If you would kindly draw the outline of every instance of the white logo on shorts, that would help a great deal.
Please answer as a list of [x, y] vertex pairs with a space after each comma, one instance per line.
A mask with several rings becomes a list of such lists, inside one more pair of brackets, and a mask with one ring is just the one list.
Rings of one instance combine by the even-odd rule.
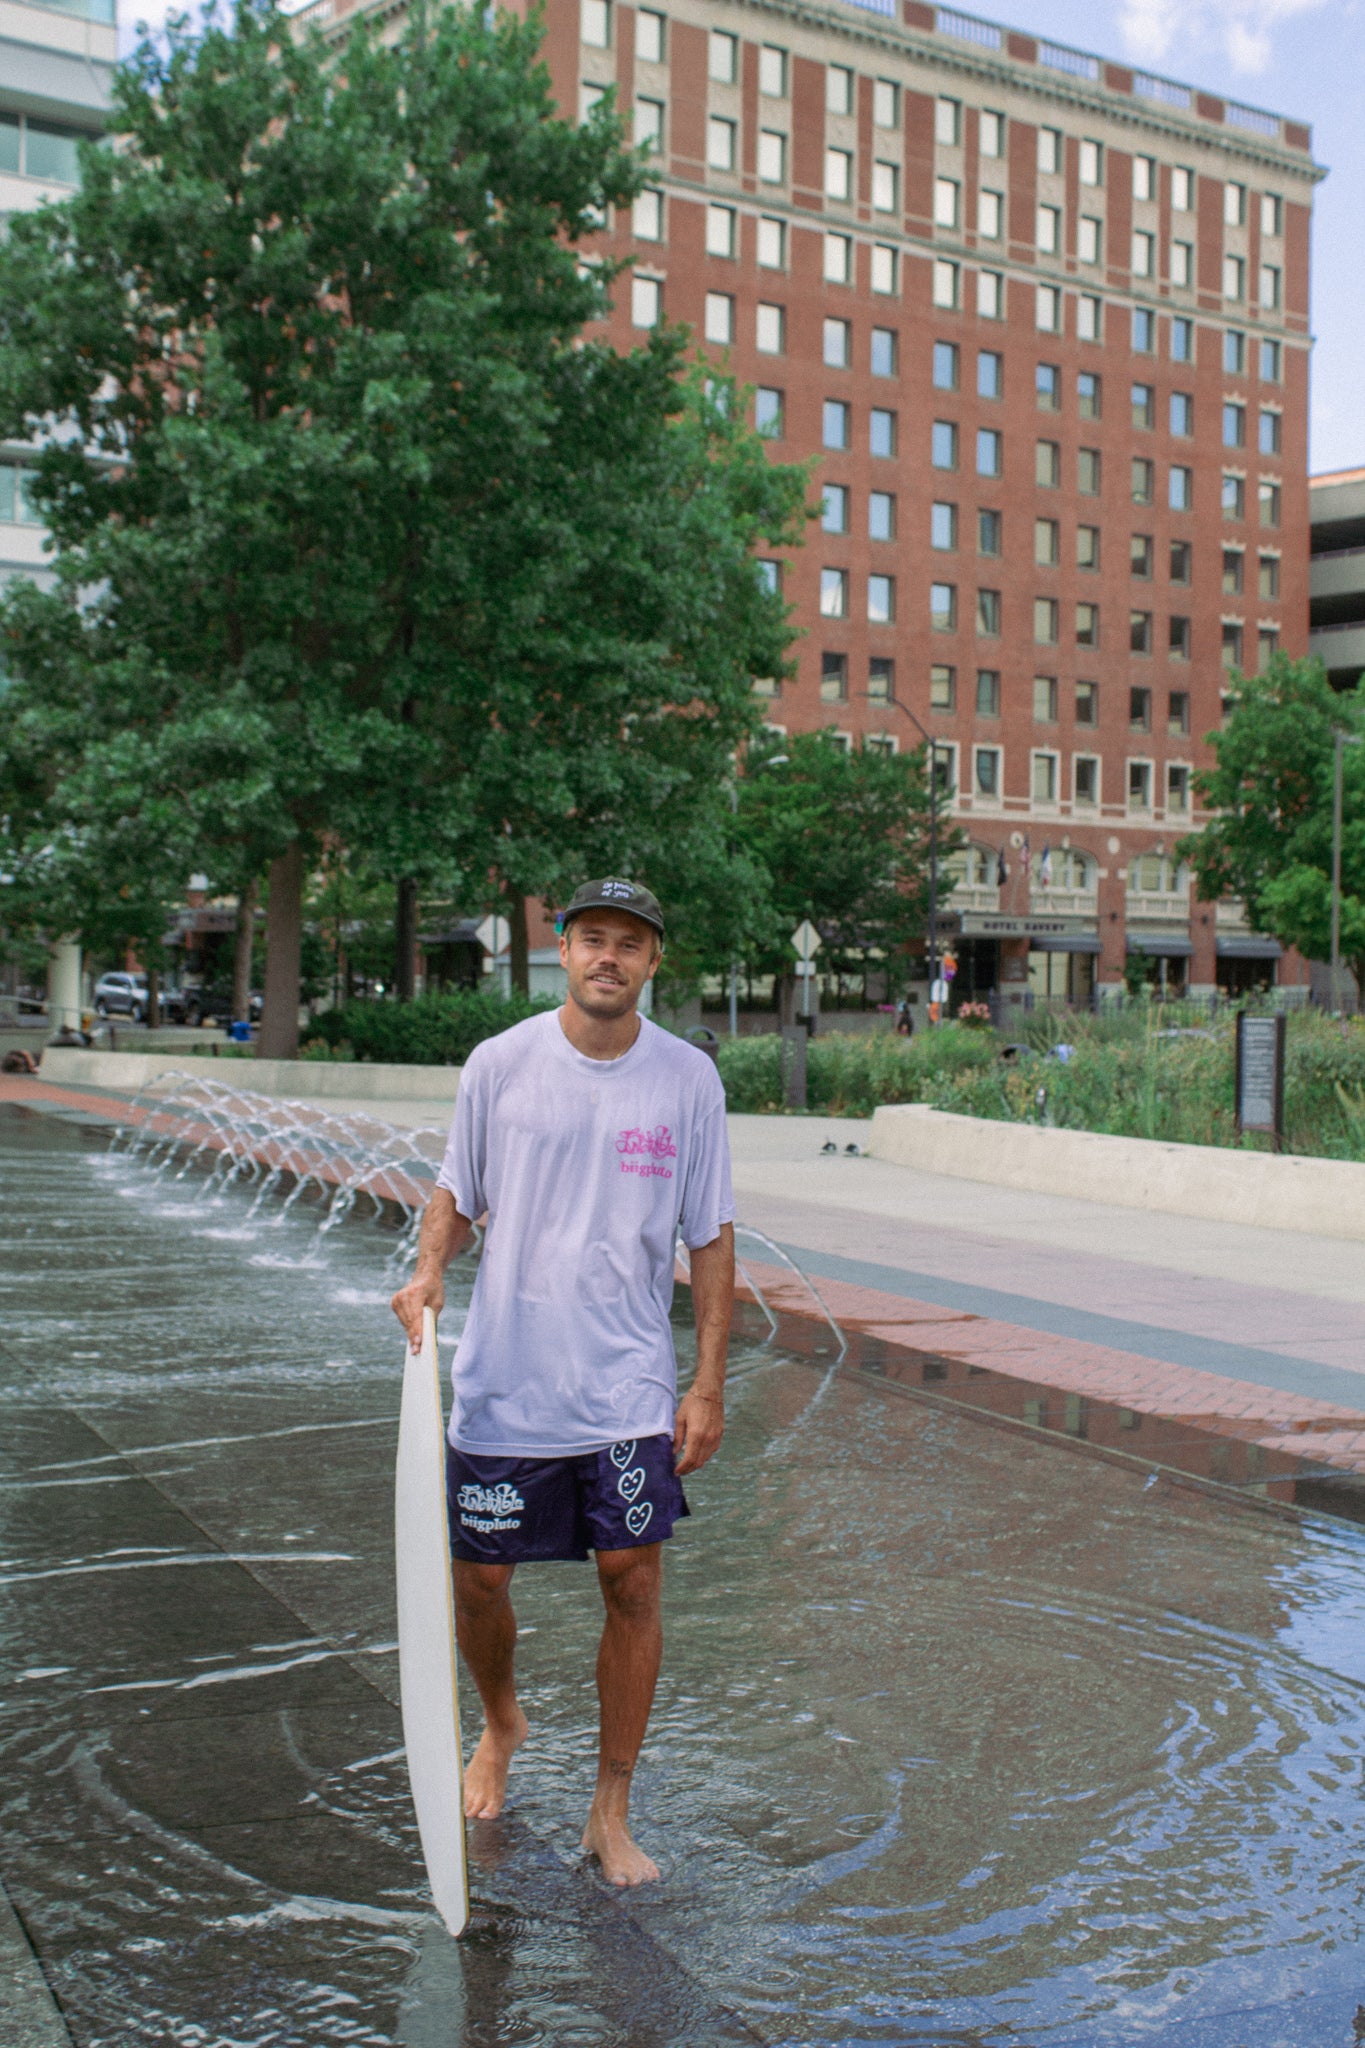
[[647, 1501], [641, 1501], [628, 1508], [626, 1516], [626, 1523], [632, 1535], [639, 1537], [647, 1526], [652, 1516], [652, 1504]]
[[461, 1510], [461, 1525], [485, 1532], [520, 1528], [520, 1515], [525, 1506], [523, 1497], [506, 1481], [491, 1489], [472, 1482], [462, 1485], [457, 1496], [457, 1504]]
[[646, 1478], [645, 1469], [641, 1466], [637, 1466], [623, 1474], [618, 1482], [618, 1492], [628, 1503], [634, 1502], [640, 1493]]
[[635, 1453], [636, 1447], [635, 1439], [627, 1442], [619, 1442], [610, 1447], [609, 1456], [612, 1463], [619, 1469], [628, 1466]]

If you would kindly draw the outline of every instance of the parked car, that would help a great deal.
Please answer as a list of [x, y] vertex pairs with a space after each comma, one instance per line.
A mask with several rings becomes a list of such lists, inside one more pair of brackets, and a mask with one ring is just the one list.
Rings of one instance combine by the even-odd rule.
[[149, 991], [145, 974], [115, 971], [102, 975], [94, 990], [94, 1007], [98, 1016], [125, 1015], [138, 1023], [145, 1022], [149, 1004]]
[[[183, 1021], [190, 1026], [211, 1021], [225, 1028], [233, 1020], [233, 991], [231, 983], [214, 983], [180, 991], [180, 999], [184, 1006]], [[259, 1021], [263, 1008], [263, 993], [254, 989], [249, 996], [248, 1016], [252, 1022]]]

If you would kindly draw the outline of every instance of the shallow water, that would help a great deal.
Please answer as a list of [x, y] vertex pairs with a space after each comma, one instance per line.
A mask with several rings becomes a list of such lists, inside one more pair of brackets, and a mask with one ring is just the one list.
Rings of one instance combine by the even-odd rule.
[[689, 1486], [695, 1517], [670, 1548], [668, 1654], [636, 1797], [641, 1835], [666, 1869], [661, 1887], [622, 1901], [579, 1865], [576, 1841], [592, 1779], [596, 1597], [589, 1568], [541, 1567], [519, 1581], [522, 1686], [535, 1729], [508, 1817], [473, 1834], [475, 1930], [457, 1947], [427, 1913], [395, 1706], [390, 1490], [401, 1357], [386, 1306], [392, 1237], [352, 1221], [320, 1242], [306, 1206], [247, 1217], [250, 1195], [152, 1174], [89, 1133], [11, 1112], [0, 1117], [0, 1620], [4, 1878], [82, 2045], [562, 2044], [1161, 2043], [1176, 2048], [1346, 2048], [1365, 1982], [1357, 1945], [1365, 1892], [1365, 1536], [1202, 1496], [747, 1343], [738, 1347], [730, 1432], [721, 1458]]

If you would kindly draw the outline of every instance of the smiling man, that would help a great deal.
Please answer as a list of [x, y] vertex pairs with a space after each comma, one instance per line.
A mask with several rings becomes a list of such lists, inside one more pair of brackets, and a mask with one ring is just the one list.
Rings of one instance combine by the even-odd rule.
[[[724, 1434], [723, 1383], [734, 1282], [733, 1212], [723, 1089], [708, 1057], [640, 1016], [637, 1005], [662, 956], [663, 918], [654, 895], [631, 881], [611, 877], [580, 886], [563, 916], [559, 953], [568, 978], [565, 1004], [482, 1043], [465, 1064], [444, 1163], [424, 1218], [414, 1278], [392, 1300], [415, 1348], [420, 1344], [423, 1310], [444, 1305], [443, 1269], [486, 1214], [485, 1246], [456, 1360], [448, 1453], [448, 1493], [458, 1639], [484, 1704], [485, 1727], [465, 1775], [465, 1811], [477, 1819], [501, 1812], [511, 1758], [529, 1731], [515, 1692], [512, 1574], [520, 1562], [595, 1558], [606, 1618], [597, 1662], [600, 1732], [597, 1786], [582, 1841], [614, 1885], [640, 1884], [660, 1875], [628, 1831], [629, 1788], [650, 1712], [662, 1654], [662, 1544], [688, 1510], [680, 1480], [710, 1459]], [[679, 1402], [669, 1314], [678, 1233], [689, 1248], [699, 1358], [692, 1386]]]

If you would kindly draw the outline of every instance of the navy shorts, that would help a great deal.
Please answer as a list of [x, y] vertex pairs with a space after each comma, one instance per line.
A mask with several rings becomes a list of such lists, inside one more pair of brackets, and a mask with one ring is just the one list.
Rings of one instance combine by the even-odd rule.
[[585, 1560], [590, 1552], [645, 1546], [669, 1538], [676, 1520], [690, 1513], [675, 1467], [672, 1437], [663, 1433], [643, 1439], [624, 1440], [602, 1450], [554, 1458], [476, 1456], [447, 1445], [446, 1477], [451, 1556], [465, 1561], [504, 1564], [532, 1561]]

